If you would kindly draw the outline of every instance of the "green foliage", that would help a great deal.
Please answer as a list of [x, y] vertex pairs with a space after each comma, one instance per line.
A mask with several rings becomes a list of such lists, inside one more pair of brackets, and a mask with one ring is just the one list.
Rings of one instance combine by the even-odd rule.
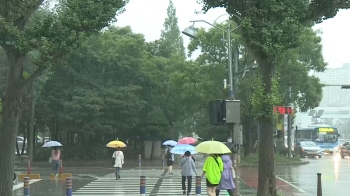
[[153, 44], [155, 48], [154, 52], [158, 55], [164, 57], [169, 58], [173, 56], [183, 58], [180, 60], [184, 61], [185, 57], [185, 52], [183, 43], [183, 39], [180, 34], [180, 31], [178, 25], [178, 19], [176, 15], [176, 9], [174, 6], [173, 2], [170, 0], [169, 5], [167, 9], [167, 17], [164, 22], [164, 28], [161, 33], [161, 37], [160, 40], [156, 40]]
[[[243, 42], [257, 60], [261, 69], [261, 79], [263, 86], [259, 85], [258, 91], [259, 99], [254, 100], [253, 105], [258, 106], [260, 103], [262, 107], [256, 107], [260, 111], [259, 122], [261, 126], [260, 139], [265, 142], [259, 142], [259, 185], [257, 195], [276, 195], [276, 187], [273, 164], [274, 164], [274, 158], [272, 149], [273, 145], [273, 119], [272, 110], [274, 98], [273, 94], [276, 92], [276, 85], [273, 79], [276, 68], [280, 66], [279, 62], [282, 56], [287, 54], [289, 50], [294, 50], [300, 46], [300, 38], [305, 32], [305, 28], [309, 28], [316, 22], [322, 21], [325, 18], [333, 17], [340, 8], [349, 8], [350, 4], [346, 0], [340, 1], [336, 1], [316, 0], [312, 1], [306, 0], [268, 0], [264, 1], [258, 0], [247, 1], [243, 0], [224, 0], [220, 1], [212, 0], [202, 0], [204, 12], [217, 7], [224, 7], [229, 14], [241, 17], [231, 17], [236, 22], [242, 24], [241, 33]], [[317, 84], [317, 81], [311, 79], [308, 85]], [[314, 92], [308, 97], [313, 97]], [[306, 105], [302, 105], [304, 110]], [[315, 90], [311, 88], [307, 90]], [[289, 58], [284, 59], [289, 61]]]
[[273, 106], [278, 105], [281, 101], [281, 99], [278, 92], [279, 88], [278, 77], [276, 76], [272, 78], [272, 80], [271, 93], [267, 94], [264, 93], [264, 85], [266, 85], [262, 83], [262, 81], [261, 77], [257, 77], [255, 81], [254, 82], [255, 84], [253, 88], [254, 92], [252, 96], [252, 103], [254, 112], [253, 113], [259, 118], [273, 118]]

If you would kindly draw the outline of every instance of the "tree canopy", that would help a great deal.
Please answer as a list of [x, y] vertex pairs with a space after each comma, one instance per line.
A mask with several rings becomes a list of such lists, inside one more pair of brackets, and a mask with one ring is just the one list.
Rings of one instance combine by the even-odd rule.
[[259, 180], [258, 195], [276, 195], [276, 189], [274, 172], [273, 139], [273, 112], [272, 110], [275, 100], [272, 96], [274, 87], [275, 70], [279, 65], [280, 58], [288, 51], [298, 48], [300, 44], [299, 38], [304, 32], [306, 27], [310, 27], [317, 22], [321, 22], [325, 19], [335, 16], [338, 10], [342, 8], [349, 8], [350, 5], [347, 0], [337, 1], [315, 0], [311, 1], [307, 0], [297, 0], [293, 1], [285, 0], [270, 0], [266, 1], [254, 0], [250, 1], [240, 0], [231, 1], [227, 0], [218, 1], [214, 0], [202, 0], [204, 12], [212, 8], [221, 7], [225, 8], [227, 12], [236, 23], [242, 24], [240, 31], [243, 43], [249, 50], [258, 62], [260, 68], [262, 89], [261, 95], [257, 105], [260, 112], [258, 118], [261, 129], [260, 140], [265, 142], [259, 142]]

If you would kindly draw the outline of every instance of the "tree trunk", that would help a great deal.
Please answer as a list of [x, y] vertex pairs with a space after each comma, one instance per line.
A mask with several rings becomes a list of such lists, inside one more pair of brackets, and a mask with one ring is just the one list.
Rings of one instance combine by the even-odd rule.
[[[259, 136], [259, 140], [258, 171], [258, 190], [257, 195], [260, 196], [276, 196], [276, 182], [274, 174], [274, 153], [273, 122], [272, 114], [273, 110], [273, 105], [268, 104], [264, 104], [263, 107], [264, 107], [262, 113], [264, 114], [259, 119], [260, 132]], [[264, 87], [263, 99], [268, 99], [268, 97], [271, 93], [272, 81], [273, 67], [272, 63], [266, 62], [261, 63], [262, 69], [262, 80]], [[265, 103], [269, 103], [269, 101], [264, 101]]]
[[156, 142], [152, 140], [152, 144], [151, 151], [150, 160], [153, 161], [154, 157], [155, 143]]
[[16, 138], [18, 132], [19, 120], [22, 110], [22, 101], [23, 99], [21, 89], [21, 84], [23, 76], [23, 65], [25, 57], [20, 55], [13, 49], [6, 48], [8, 49], [4, 51], [6, 51], [8, 59], [8, 67], [7, 84], [3, 100], [2, 117], [2, 125], [0, 135], [0, 170], [2, 173], [0, 180], [0, 196], [12, 196], [13, 188], [13, 184], [12, 180], [14, 171], [15, 146]]
[[254, 118], [253, 117], [249, 117], [249, 122], [246, 127], [248, 128], [246, 129], [245, 130], [245, 135], [244, 152], [244, 157], [248, 157], [249, 156], [252, 149], [252, 136], [253, 136], [252, 132], [254, 127], [253, 122], [254, 122]]

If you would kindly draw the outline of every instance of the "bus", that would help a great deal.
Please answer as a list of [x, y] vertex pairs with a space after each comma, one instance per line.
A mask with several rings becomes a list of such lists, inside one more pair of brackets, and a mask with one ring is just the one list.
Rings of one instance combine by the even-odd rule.
[[326, 125], [312, 125], [307, 128], [297, 128], [295, 132], [295, 143], [299, 143], [301, 141], [312, 141], [316, 143], [322, 150], [324, 152], [326, 152], [332, 154], [338, 150], [338, 144], [339, 146], [338, 139], [339, 134], [337, 128]]

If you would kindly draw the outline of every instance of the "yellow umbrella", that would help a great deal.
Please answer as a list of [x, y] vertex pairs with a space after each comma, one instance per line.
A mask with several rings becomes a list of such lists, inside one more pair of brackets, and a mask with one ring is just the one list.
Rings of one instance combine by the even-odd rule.
[[126, 147], [126, 144], [124, 142], [117, 140], [116, 140], [109, 142], [106, 146], [106, 147], [115, 148], [122, 147]]
[[222, 154], [231, 153], [231, 151], [224, 143], [217, 141], [204, 141], [206, 142], [202, 142], [195, 147], [195, 151], [199, 152], [197, 153], [215, 154]]

